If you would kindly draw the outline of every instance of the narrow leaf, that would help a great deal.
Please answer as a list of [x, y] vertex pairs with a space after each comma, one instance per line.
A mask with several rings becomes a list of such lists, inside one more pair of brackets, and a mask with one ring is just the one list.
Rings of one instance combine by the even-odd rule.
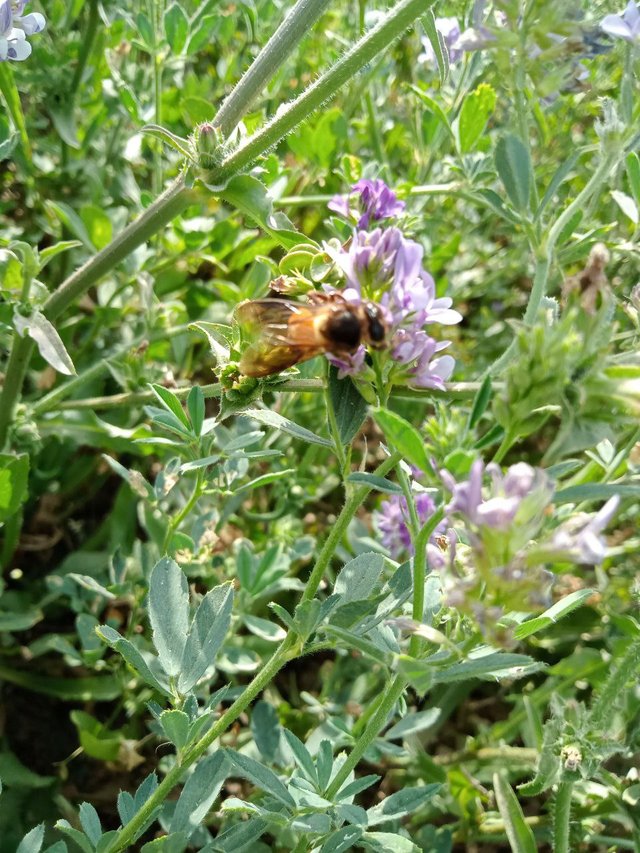
[[185, 832], [188, 837], [200, 826], [209, 810], [216, 799], [225, 780], [231, 770], [231, 766], [224, 751], [219, 750], [198, 762], [193, 773], [189, 776], [177, 802], [170, 824], [170, 832]]
[[441, 85], [445, 82], [449, 74], [449, 57], [447, 48], [442, 35], [437, 28], [436, 20], [432, 9], [430, 6], [422, 17], [422, 22], [436, 59]]
[[275, 412], [267, 409], [248, 409], [243, 412], [245, 416], [250, 417], [262, 424], [279, 430], [290, 435], [295, 438], [311, 443], [327, 447], [332, 447], [333, 443], [329, 440], [318, 435]]
[[528, 151], [526, 147], [519, 137], [509, 134], [500, 138], [497, 144], [495, 154], [495, 163], [499, 176], [514, 207], [521, 211], [528, 211], [532, 184], [532, 169]]
[[295, 808], [295, 802], [285, 786], [271, 770], [248, 756], [228, 749], [227, 753], [234, 766], [233, 774], [238, 774], [278, 800], [284, 805], [290, 808]]
[[230, 624], [233, 602], [233, 586], [229, 583], [212, 588], [202, 599], [194, 617], [184, 648], [178, 681], [178, 688], [181, 693], [186, 693], [192, 689], [208, 668], [214, 663], [215, 657], [223, 642]]
[[532, 830], [526, 823], [521, 807], [515, 794], [503, 775], [496, 772], [493, 777], [493, 782], [497, 805], [505, 825], [505, 830], [513, 853], [536, 853], [537, 847]]

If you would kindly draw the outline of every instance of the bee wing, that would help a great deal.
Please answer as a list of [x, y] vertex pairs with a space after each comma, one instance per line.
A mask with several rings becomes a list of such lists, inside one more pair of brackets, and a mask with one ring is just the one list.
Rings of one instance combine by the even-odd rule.
[[325, 351], [322, 337], [318, 331], [315, 321], [319, 306], [302, 304], [280, 299], [249, 300], [237, 306], [234, 316], [249, 344], [243, 353], [239, 363], [239, 369], [244, 375], [260, 377], [279, 372], [295, 364], [313, 357]]

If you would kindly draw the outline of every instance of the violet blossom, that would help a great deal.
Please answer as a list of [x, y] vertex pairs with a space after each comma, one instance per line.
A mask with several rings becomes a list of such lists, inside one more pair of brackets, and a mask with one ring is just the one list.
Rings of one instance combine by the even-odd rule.
[[625, 10], [620, 14], [609, 14], [600, 22], [600, 28], [606, 33], [614, 38], [619, 38], [630, 43], [635, 43], [640, 42], [640, 12], [635, 0], [629, 0]]
[[27, 0], [0, 0], [0, 61], [14, 60], [19, 61], [26, 60], [32, 52], [32, 48], [26, 37], [40, 32], [46, 27], [45, 17], [39, 13], [33, 13], [22, 16]]
[[[328, 204], [329, 209], [340, 214], [347, 219], [351, 219], [353, 214], [357, 214], [357, 208], [362, 206], [363, 210], [357, 222], [357, 227], [361, 229], [367, 229], [371, 221], [377, 222], [384, 219], [395, 218], [405, 209], [405, 203], [399, 200], [393, 191], [380, 179], [371, 180], [367, 179], [361, 179], [352, 186], [350, 195], [336, 195]], [[359, 203], [354, 210], [351, 205], [351, 200], [354, 193], [358, 198]]]
[[[377, 227], [372, 231], [356, 229], [347, 249], [339, 245], [325, 244], [325, 250], [346, 278], [346, 288], [341, 292], [345, 299], [354, 302], [371, 298], [386, 310], [389, 329], [389, 347], [396, 369], [394, 380], [400, 379], [416, 387], [444, 389], [446, 380], [451, 376], [455, 365], [453, 357], [437, 355], [451, 342], [434, 340], [423, 328], [430, 324], [453, 325], [461, 321], [462, 316], [451, 308], [452, 300], [448, 297], [436, 297], [435, 281], [422, 265], [424, 250], [420, 244], [405, 237], [399, 228], [393, 226], [386, 228]], [[364, 367], [364, 350], [350, 359], [330, 359], [344, 374], [358, 375]]]
[[[376, 524], [381, 537], [382, 543], [392, 557], [397, 560], [405, 556], [414, 554], [414, 548], [409, 527], [409, 512], [406, 499], [401, 495], [393, 495], [388, 499], [382, 502], [379, 510], [376, 514]], [[427, 553], [428, 563], [431, 568], [438, 569], [444, 567], [448, 560], [444, 552], [436, 543], [437, 538], [442, 534], [445, 528], [444, 520], [436, 527], [427, 546]], [[421, 526], [429, 520], [435, 511], [435, 503], [427, 492], [417, 492], [414, 497], [414, 503], [419, 522]], [[454, 542], [451, 547], [456, 547]]]
[[537, 555], [547, 559], [561, 560], [579, 564], [598, 565], [604, 560], [607, 550], [606, 542], [601, 535], [617, 511], [621, 499], [617, 496], [612, 496], [595, 515], [580, 513], [564, 522], [554, 531], [549, 541], [541, 545]]

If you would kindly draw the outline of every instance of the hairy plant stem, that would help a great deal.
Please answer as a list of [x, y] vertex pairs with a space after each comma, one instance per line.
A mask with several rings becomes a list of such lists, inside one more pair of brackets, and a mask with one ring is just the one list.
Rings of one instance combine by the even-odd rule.
[[360, 735], [356, 744], [332, 781], [326, 792], [326, 798], [331, 800], [338, 794], [351, 772], [357, 765], [373, 741], [386, 723], [392, 710], [404, 691], [408, 682], [405, 676], [397, 674], [384, 693], [375, 713], [370, 719], [364, 730]]
[[213, 121], [214, 125], [220, 128], [224, 137], [228, 136], [248, 111], [252, 104], [299, 42], [311, 29], [329, 5], [332, 0], [299, 0], [290, 11], [221, 106]]
[[[104, 853], [118, 853], [132, 843], [138, 832], [146, 823], [154, 811], [166, 798], [173, 789], [183, 778], [187, 769], [206, 752], [209, 748], [228, 728], [248, 706], [253, 700], [272, 680], [280, 669], [300, 651], [301, 639], [291, 630], [269, 660], [236, 700], [203, 737], [185, 751], [181, 764], [172, 768], [151, 796], [137, 813], [118, 833]], [[366, 485], [357, 489], [348, 497], [319, 554], [301, 599], [301, 603], [314, 598], [327, 568], [335, 553], [336, 548], [346, 531], [349, 524], [370, 490]], [[394, 454], [384, 461], [375, 471], [376, 475], [383, 476], [399, 462], [399, 454]]]
[[553, 849], [554, 853], [570, 853], [569, 844], [569, 838], [571, 806], [571, 799], [574, 783], [572, 780], [564, 780], [559, 784], [558, 789], [555, 795], [553, 815]]
[[176, 533], [181, 523], [190, 513], [203, 493], [204, 489], [204, 469], [198, 469], [195, 484], [191, 495], [183, 507], [171, 520], [167, 527], [162, 548], [162, 552], [166, 554], [174, 534]]
[[278, 112], [277, 116], [245, 141], [216, 168], [211, 171], [208, 182], [219, 184], [251, 163], [260, 155], [276, 144], [311, 113], [332, 97], [381, 51], [387, 47], [407, 29], [412, 23], [432, 6], [435, 0], [400, 0], [375, 27], [364, 36], [332, 67], [299, 96]]
[[[427, 569], [427, 547], [432, 534], [444, 516], [444, 510], [442, 507], [435, 511], [429, 520], [422, 526], [414, 540], [413, 575], [413, 589], [412, 618], [417, 624], [422, 624], [424, 617], [424, 607], [425, 603], [424, 592]], [[411, 638], [409, 646], [409, 654], [415, 657], [419, 656], [421, 649], [421, 638], [415, 634]]]

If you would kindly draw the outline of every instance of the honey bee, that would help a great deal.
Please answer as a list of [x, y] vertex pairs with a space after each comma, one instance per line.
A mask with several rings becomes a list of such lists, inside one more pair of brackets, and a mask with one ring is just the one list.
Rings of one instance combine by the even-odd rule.
[[265, 377], [324, 353], [345, 356], [354, 354], [362, 342], [376, 348], [384, 347], [388, 330], [383, 309], [376, 303], [367, 301], [357, 304], [350, 303], [338, 292], [327, 294], [314, 292], [308, 295], [306, 303], [278, 298], [248, 300], [238, 305], [234, 313], [235, 319], [251, 341], [241, 357], [238, 368], [243, 375], [254, 377]]

